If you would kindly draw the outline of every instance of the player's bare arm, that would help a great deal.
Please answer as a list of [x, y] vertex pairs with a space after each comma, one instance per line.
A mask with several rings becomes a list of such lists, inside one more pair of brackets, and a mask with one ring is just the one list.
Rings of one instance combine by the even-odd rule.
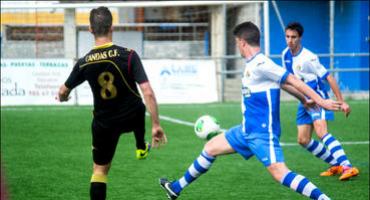
[[56, 99], [61, 102], [68, 101], [70, 99], [69, 95], [71, 91], [70, 89], [63, 84], [60, 88], [58, 93], [58, 97], [57, 95]]
[[148, 110], [151, 115], [152, 125], [152, 147], [154, 148], [158, 147], [167, 143], [167, 139], [165, 134], [160, 124], [158, 113], [158, 109], [156, 99], [154, 93], [154, 92], [151, 87], [149, 82], [144, 82], [139, 85], [143, 95], [146, 106]]
[[345, 114], [346, 117], [348, 117], [351, 111], [351, 109], [349, 105], [345, 102], [341, 93], [338, 85], [337, 82], [333, 76], [329, 74], [327, 77], [327, 80], [337, 100], [338, 101], [342, 102], [341, 109]]
[[341, 109], [342, 102], [336, 101], [329, 99], [324, 99], [319, 96], [319, 95], [303, 82], [297, 78], [293, 75], [289, 74], [285, 82], [293, 86], [299, 91], [303, 93], [305, 95], [309, 97], [315, 102], [322, 107], [329, 110], [337, 111]]
[[312, 107], [316, 105], [315, 102], [310, 99], [307, 99], [304, 95], [291, 85], [285, 83], [281, 85], [281, 87], [282, 89], [298, 99], [306, 108]]

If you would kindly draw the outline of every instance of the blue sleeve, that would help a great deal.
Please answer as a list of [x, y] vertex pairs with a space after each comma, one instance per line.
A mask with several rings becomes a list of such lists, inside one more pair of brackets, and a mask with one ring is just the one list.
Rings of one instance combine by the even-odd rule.
[[328, 76], [328, 75], [331, 73], [327, 72], [321, 77], [319, 77], [323, 80], [326, 80]]
[[290, 73], [289, 73], [287, 70], [281, 78], [280, 83], [280, 84], [284, 84], [285, 83], [287, 78]]

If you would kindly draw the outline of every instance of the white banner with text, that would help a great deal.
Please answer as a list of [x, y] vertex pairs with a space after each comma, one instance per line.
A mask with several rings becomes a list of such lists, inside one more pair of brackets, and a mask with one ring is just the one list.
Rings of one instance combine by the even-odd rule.
[[[92, 105], [93, 101], [90, 87], [86, 81], [80, 85], [72, 92], [70, 101], [65, 103], [60, 103], [55, 100], [60, 85], [64, 83], [73, 67], [73, 61], [69, 59], [1, 59], [1, 106], [20, 105], [71, 105], [75, 104], [82, 105]], [[216, 72], [214, 61], [210, 60], [142, 60], [143, 64], [151, 85], [156, 95], [157, 102], [165, 104], [182, 103], [202, 103], [215, 102], [218, 100], [217, 95]]]
[[[63, 84], [71, 71], [73, 66], [73, 61], [70, 59], [1, 59], [1, 106], [10, 105], [56, 105], [61, 104], [55, 100], [55, 97], [61, 84]], [[70, 101], [65, 104], [74, 104], [75, 100], [73, 94]]]
[[212, 60], [144, 60], [143, 64], [148, 77], [155, 93], [159, 103], [203, 103], [214, 102], [218, 101], [215, 62]]

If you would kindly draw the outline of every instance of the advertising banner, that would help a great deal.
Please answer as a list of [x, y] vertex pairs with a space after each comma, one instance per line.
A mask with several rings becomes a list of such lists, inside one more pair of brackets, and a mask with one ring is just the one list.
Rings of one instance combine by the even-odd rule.
[[[211, 60], [142, 60], [146, 72], [159, 104], [171, 104], [202, 103], [215, 102], [218, 100], [217, 93], [215, 62]], [[91, 91], [88, 84], [86, 82], [77, 87], [77, 99], [78, 105], [90, 105], [93, 103]]]
[[[67, 78], [73, 67], [73, 61], [70, 59], [1, 59], [1, 106], [10, 105], [61, 105], [58, 101], [54, 100], [60, 86], [65, 80]], [[62, 104], [75, 104], [74, 95], [72, 94], [69, 102]]]
[[214, 102], [218, 101], [215, 62], [212, 60], [144, 60], [143, 63], [145, 70], [156, 95], [158, 102], [167, 104], [178, 103], [203, 103]]
[[[69, 59], [1, 59], [1, 106], [16, 105], [72, 105], [77, 103], [79, 105], [93, 105], [93, 100], [91, 90], [87, 82], [80, 85], [71, 92], [71, 98], [68, 102], [60, 103], [55, 100], [58, 91], [60, 86], [67, 78], [73, 67], [73, 61]], [[217, 101], [217, 89], [215, 63], [211, 60], [142, 60], [143, 64], [152, 87], [156, 95], [158, 103], [166, 104], [185, 103], [205, 103]]]

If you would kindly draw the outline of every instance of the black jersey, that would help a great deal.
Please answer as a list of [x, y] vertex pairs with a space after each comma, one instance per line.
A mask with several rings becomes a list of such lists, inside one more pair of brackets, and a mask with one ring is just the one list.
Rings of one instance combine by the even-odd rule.
[[109, 43], [93, 49], [86, 55], [78, 60], [73, 69], [65, 84], [69, 89], [72, 89], [86, 80], [88, 81], [92, 91], [94, 99], [94, 118], [105, 125], [115, 124], [125, 119], [130, 118], [131, 115], [139, 109], [145, 108], [137, 88], [136, 83], [144, 83], [148, 80], [140, 59], [135, 51]]

